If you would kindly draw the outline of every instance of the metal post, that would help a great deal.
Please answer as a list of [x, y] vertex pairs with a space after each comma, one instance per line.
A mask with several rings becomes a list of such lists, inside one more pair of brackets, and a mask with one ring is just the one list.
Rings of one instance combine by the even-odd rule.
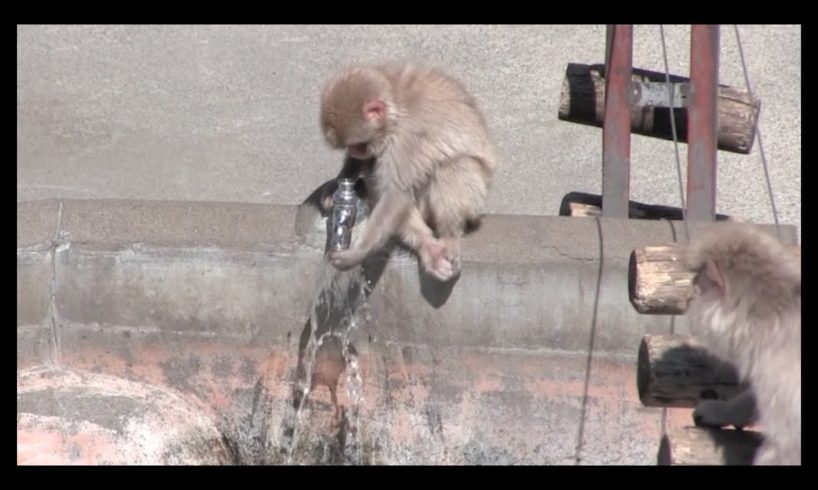
[[719, 52], [719, 25], [693, 25], [691, 32], [691, 54], [690, 59], [691, 99], [688, 108], [688, 165], [687, 188], [687, 217], [692, 220], [713, 221], [715, 217], [717, 144], [717, 103]]
[[633, 33], [632, 24], [608, 26], [606, 49], [605, 92], [603, 138], [603, 172], [602, 195], [602, 216], [607, 217], [628, 218], [631, 120], [630, 116], [631, 102], [631, 80]]

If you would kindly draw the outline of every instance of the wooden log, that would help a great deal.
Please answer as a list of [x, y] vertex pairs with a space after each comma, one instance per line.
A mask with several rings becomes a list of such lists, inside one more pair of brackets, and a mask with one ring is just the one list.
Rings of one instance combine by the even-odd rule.
[[689, 300], [693, 297], [694, 292], [693, 281], [696, 273], [687, 269], [685, 262], [685, 247], [680, 245], [659, 245], [640, 248], [633, 251], [629, 261], [629, 294], [631, 302], [637, 311], [644, 314], [682, 314], [686, 311]]
[[573, 217], [596, 217], [602, 215], [601, 207], [589, 204], [570, 202], [567, 205], [567, 210], [566, 215]]
[[[640, 314], [683, 314], [687, 309], [689, 301], [694, 295], [693, 281], [696, 273], [687, 269], [685, 261], [686, 246], [678, 244], [648, 246], [633, 250], [629, 262], [629, 294], [631, 303]], [[801, 254], [800, 246], [787, 245], [793, 253], [800, 258]]]
[[678, 335], [645, 335], [640, 345], [637, 362], [637, 386], [640, 399], [643, 405], [651, 407], [663, 407], [694, 408], [702, 399], [716, 399], [725, 400], [733, 397], [743, 389], [736, 369], [731, 365], [720, 360], [707, 350], [702, 343], [693, 337]]
[[[601, 195], [579, 192], [569, 192], [563, 197], [560, 208], [559, 215], [576, 217], [601, 216], [602, 199]], [[629, 219], [664, 220], [683, 220], [684, 218], [681, 208], [661, 205], [653, 205], [631, 200], [629, 204]], [[741, 221], [733, 217], [717, 214], [716, 221]]]
[[657, 456], [657, 465], [752, 465], [756, 452], [763, 441], [763, 435], [756, 431], [715, 429], [688, 426], [677, 428], [670, 428], [662, 438]]
[[[605, 91], [605, 66], [569, 63], [567, 68], [561, 91], [558, 115], [559, 119], [599, 127], [603, 127]], [[753, 145], [761, 103], [759, 99], [751, 98], [747, 90], [721, 85], [718, 90], [718, 149], [743, 154], [749, 154]], [[670, 121], [670, 109], [666, 107], [632, 106], [631, 111], [631, 132], [638, 134], [672, 140], [672, 133]], [[678, 139], [682, 142], [687, 142], [687, 124], [688, 112], [686, 108], [674, 108], [674, 117]], [[665, 82], [665, 74], [633, 68], [632, 75], [632, 82]], [[671, 75], [671, 83], [690, 83], [688, 78]]]

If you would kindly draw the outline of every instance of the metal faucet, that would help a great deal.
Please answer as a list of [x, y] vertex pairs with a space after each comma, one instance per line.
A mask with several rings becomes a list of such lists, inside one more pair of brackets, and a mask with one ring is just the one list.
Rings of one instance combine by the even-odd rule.
[[338, 181], [338, 187], [333, 197], [332, 224], [329, 249], [332, 251], [340, 251], [348, 249], [351, 243], [352, 229], [355, 224], [358, 198], [354, 190], [356, 180], [349, 178], [340, 178]]

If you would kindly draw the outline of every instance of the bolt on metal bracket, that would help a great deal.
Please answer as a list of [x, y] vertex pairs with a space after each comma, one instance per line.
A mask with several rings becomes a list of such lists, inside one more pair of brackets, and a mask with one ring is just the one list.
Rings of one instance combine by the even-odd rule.
[[652, 82], [631, 82], [631, 88], [633, 97], [632, 102], [634, 106], [641, 107], [669, 107], [669, 92], [672, 90], [673, 97], [672, 102], [672, 108], [686, 108], [690, 97], [690, 83], [680, 83]]

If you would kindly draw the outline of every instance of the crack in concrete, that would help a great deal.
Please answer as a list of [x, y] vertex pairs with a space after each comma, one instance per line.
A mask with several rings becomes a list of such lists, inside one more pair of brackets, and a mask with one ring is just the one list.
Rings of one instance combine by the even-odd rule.
[[61, 346], [57, 315], [57, 302], [56, 298], [57, 286], [57, 254], [71, 245], [63, 243], [61, 239], [61, 231], [64, 205], [64, 201], [60, 200], [59, 205], [57, 222], [52, 241], [51, 247], [52, 260], [50, 301], [49, 308], [48, 317], [50, 325], [49, 336], [49, 346], [47, 363], [51, 366], [59, 366], [61, 362]]

